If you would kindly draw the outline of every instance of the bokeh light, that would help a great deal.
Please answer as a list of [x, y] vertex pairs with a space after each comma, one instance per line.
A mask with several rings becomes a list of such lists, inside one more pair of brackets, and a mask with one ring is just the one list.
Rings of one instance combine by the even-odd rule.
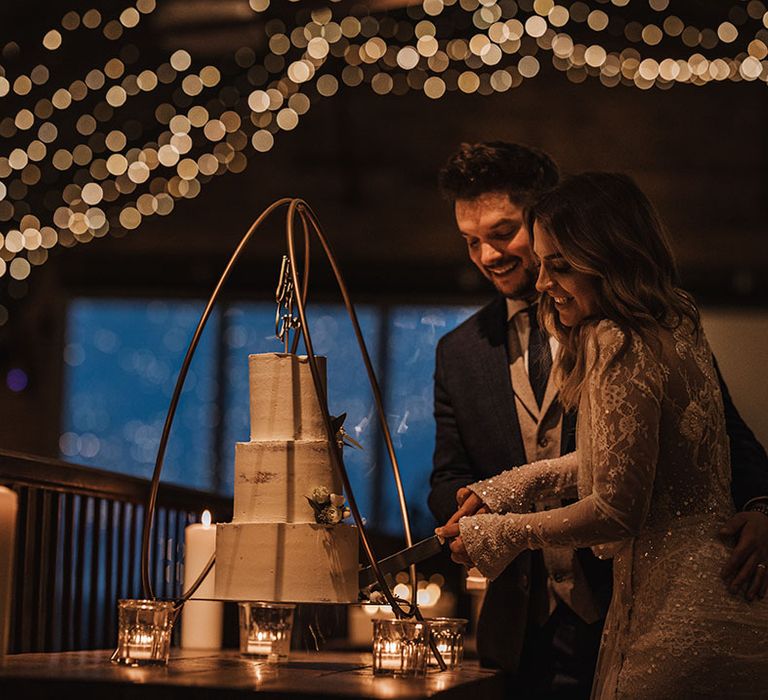
[[[246, 170], [249, 160], [273, 149], [282, 132], [296, 130], [318, 100], [335, 97], [340, 91], [364, 85], [381, 97], [416, 92], [433, 101], [453, 92], [480, 96], [509, 91], [547, 71], [560, 70], [572, 84], [597, 79], [603, 86], [668, 89], [680, 84], [701, 86], [720, 81], [768, 81], [768, 11], [763, 1], [753, 0], [731, 8], [715, 26], [697, 26], [672, 12], [669, 0], [647, 0], [645, 13], [636, 12], [629, 0], [559, 3], [555, 0], [427, 0], [389, 12], [366, 12], [343, 3], [304, 7], [269, 17], [270, 0], [249, 0], [248, 12], [257, 13], [265, 34], [264, 45], [234, 44], [226, 61], [206, 64], [205, 54], [176, 46], [151, 67], [133, 37], [144, 30], [142, 19], [157, 9], [156, 0], [137, 0], [104, 17], [98, 9], [70, 10], [41, 33], [37, 57], [17, 74], [0, 67], [0, 98], [12, 95], [18, 104], [0, 118], [0, 139], [15, 139], [0, 155], [0, 203], [2, 274], [23, 281], [56, 245], [73, 245], [138, 228], [146, 217], [169, 215], [177, 199], [194, 198], [213, 176]], [[110, 51], [97, 66], [91, 65], [67, 85], [50, 80], [57, 61], [66, 60], [69, 49], [90, 40], [109, 40]], [[11, 41], [4, 50], [18, 53], [22, 48]], [[34, 222], [24, 219], [35, 211]]]

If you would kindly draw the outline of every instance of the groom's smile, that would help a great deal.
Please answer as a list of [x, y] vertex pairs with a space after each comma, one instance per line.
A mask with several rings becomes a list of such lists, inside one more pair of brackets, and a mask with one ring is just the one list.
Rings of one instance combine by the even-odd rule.
[[490, 280], [502, 295], [512, 298], [526, 297], [534, 292], [536, 269], [530, 246], [530, 238], [525, 226], [522, 208], [511, 201], [506, 192], [490, 192], [471, 199], [457, 199], [455, 205], [455, 214], [458, 228], [466, 242], [470, 259], [486, 278]]

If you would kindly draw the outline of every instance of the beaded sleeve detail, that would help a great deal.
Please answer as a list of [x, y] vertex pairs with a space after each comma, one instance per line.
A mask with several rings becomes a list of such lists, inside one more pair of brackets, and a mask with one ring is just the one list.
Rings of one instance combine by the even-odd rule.
[[496, 476], [468, 485], [469, 489], [478, 495], [489, 509], [497, 513], [526, 513], [532, 510], [533, 502], [538, 499], [559, 497], [564, 498], [575, 498], [577, 494], [577, 479], [578, 457], [575, 451], [558, 458], [541, 460], [530, 464], [508, 470]]

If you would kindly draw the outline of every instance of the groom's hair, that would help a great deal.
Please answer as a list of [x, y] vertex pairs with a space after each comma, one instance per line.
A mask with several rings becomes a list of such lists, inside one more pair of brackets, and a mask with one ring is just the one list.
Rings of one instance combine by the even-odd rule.
[[527, 207], [540, 193], [557, 185], [559, 180], [558, 168], [552, 159], [544, 152], [524, 145], [498, 141], [472, 144], [463, 143], [457, 152], [452, 155], [439, 173], [438, 183], [441, 194], [450, 201], [473, 199], [486, 193], [505, 192], [513, 203]]

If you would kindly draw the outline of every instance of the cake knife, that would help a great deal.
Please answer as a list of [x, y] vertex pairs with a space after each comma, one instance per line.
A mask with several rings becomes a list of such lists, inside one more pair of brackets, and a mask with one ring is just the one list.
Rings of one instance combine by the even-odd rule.
[[[434, 535], [379, 561], [379, 567], [383, 575], [393, 574], [406, 569], [411, 565], [419, 563], [439, 553], [446, 539]], [[359, 569], [359, 588], [363, 589], [376, 582], [376, 575], [372, 566], [367, 566]]]

